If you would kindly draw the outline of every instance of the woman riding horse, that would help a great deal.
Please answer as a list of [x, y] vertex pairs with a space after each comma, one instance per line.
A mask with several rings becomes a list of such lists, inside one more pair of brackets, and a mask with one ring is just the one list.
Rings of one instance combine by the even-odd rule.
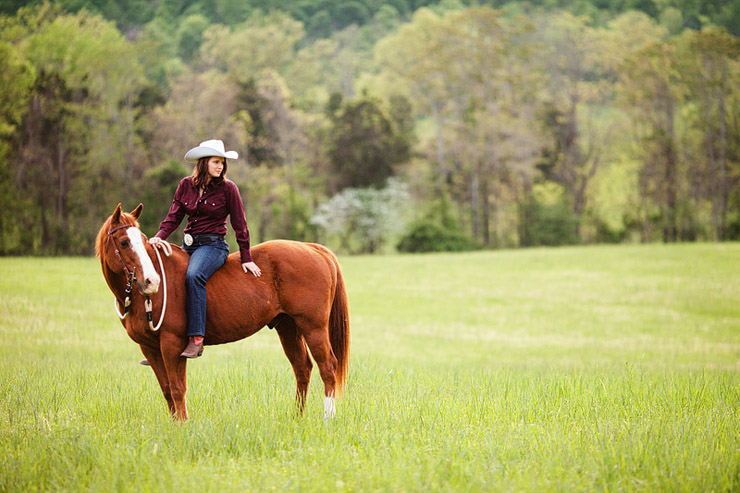
[[[335, 399], [341, 393], [347, 377], [350, 339], [347, 295], [340, 266], [332, 252], [322, 245], [275, 239], [250, 248], [254, 261], [261, 266], [261, 276], [245, 276], [240, 256], [235, 253], [209, 279], [206, 345], [229, 343], [248, 337], [269, 325], [276, 330], [296, 378], [296, 399], [301, 412], [304, 407], [314, 358], [324, 385], [324, 418], [332, 418], [335, 413]], [[96, 240], [96, 254], [100, 258], [103, 276], [115, 298], [119, 318], [129, 337], [138, 344], [151, 365], [172, 415], [181, 422], [188, 419], [185, 395], [187, 391], [186, 367], [189, 360], [180, 355], [188, 344], [185, 278], [191, 259], [183, 249], [172, 245], [170, 255], [160, 256], [141, 231], [138, 222], [142, 209], [141, 203], [131, 214], [123, 212], [120, 205], [102, 225]]]
[[206, 299], [206, 283], [213, 273], [224, 264], [229, 254], [229, 248], [224, 238], [227, 230], [225, 217], [230, 216], [239, 248], [243, 270], [259, 277], [262, 272], [251, 257], [249, 232], [241, 198], [236, 184], [224, 178], [228, 167], [227, 159], [238, 159], [237, 151], [226, 151], [222, 140], [209, 140], [186, 152], [185, 160], [196, 164], [191, 175], [181, 180], [175, 193], [172, 205], [157, 234], [148, 241], [155, 247], [163, 248], [162, 244], [179, 226], [185, 214], [189, 216], [184, 232], [183, 247], [190, 256], [185, 282], [187, 289], [187, 311], [189, 343], [180, 356], [197, 359], [203, 352], [207, 308]]

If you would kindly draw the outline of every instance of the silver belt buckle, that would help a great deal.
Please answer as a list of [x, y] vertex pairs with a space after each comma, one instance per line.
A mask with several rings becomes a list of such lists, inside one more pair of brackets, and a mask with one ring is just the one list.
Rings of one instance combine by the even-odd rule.
[[184, 242], [186, 246], [191, 246], [193, 242], [193, 237], [189, 234], [185, 233], [183, 237], [183, 242]]

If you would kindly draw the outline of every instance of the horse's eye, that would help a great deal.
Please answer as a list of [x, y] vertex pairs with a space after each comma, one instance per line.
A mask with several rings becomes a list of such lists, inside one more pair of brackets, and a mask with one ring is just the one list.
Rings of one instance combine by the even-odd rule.
[[127, 240], [122, 240], [121, 242], [121, 246], [124, 248], [128, 248], [129, 246], [129, 241]]

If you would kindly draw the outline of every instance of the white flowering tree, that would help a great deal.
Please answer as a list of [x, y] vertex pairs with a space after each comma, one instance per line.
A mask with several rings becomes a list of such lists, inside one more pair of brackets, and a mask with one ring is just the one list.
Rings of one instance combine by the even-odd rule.
[[338, 238], [342, 249], [351, 253], [375, 253], [391, 235], [401, 232], [405, 226], [406, 212], [410, 203], [408, 185], [396, 179], [390, 178], [384, 189], [366, 188], [346, 188], [318, 207], [317, 211], [311, 219], [311, 223], [330, 235]]

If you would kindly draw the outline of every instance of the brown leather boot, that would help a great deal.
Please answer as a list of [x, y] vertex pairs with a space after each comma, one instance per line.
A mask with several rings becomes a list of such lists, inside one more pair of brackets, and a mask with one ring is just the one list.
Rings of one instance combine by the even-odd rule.
[[202, 341], [200, 344], [195, 344], [194, 339], [190, 338], [187, 346], [180, 356], [187, 358], [196, 358], [201, 356], [203, 352], [204, 345]]

